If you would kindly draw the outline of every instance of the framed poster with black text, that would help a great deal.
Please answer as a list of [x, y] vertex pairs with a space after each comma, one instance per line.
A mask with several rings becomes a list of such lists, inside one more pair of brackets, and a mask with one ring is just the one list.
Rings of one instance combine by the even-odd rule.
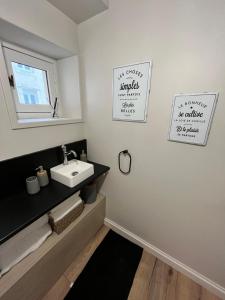
[[139, 122], [146, 122], [147, 117], [148, 105], [148, 101], [150, 90], [150, 82], [152, 61], [147, 62], [124, 66], [113, 68], [113, 120], [117, 120]]
[[179, 142], [195, 144], [200, 145], [206, 145], [217, 101], [218, 97], [218, 93], [201, 93], [197, 94], [179, 94], [174, 97], [171, 117], [171, 121], [169, 133], [169, 140]]

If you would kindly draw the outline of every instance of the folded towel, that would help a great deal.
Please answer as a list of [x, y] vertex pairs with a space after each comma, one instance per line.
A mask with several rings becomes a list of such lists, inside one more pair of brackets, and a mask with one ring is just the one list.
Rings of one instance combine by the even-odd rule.
[[4, 243], [0, 247], [0, 277], [5, 273], [10, 270], [13, 266], [19, 262], [28, 255], [35, 250], [40, 247], [40, 246], [47, 238], [52, 232], [51, 228], [48, 223], [48, 217], [49, 216], [45, 215], [39, 219], [23, 230]]
[[71, 197], [64, 201], [59, 205], [53, 209], [50, 213], [51, 218], [56, 222], [62, 219], [63, 218], [70, 212], [75, 208], [79, 206], [82, 202], [81, 198], [79, 196], [79, 192], [78, 192]]
[[[35, 230], [40, 228], [45, 225], [48, 224], [48, 215], [46, 214], [44, 215], [38, 219], [22, 230], [20, 231], [10, 239], [7, 242], [7, 243], [11, 241], [12, 239], [14, 245], [17, 240], [18, 242], [20, 241], [30, 233], [34, 232]], [[0, 248], [1, 250], [1, 245]]]

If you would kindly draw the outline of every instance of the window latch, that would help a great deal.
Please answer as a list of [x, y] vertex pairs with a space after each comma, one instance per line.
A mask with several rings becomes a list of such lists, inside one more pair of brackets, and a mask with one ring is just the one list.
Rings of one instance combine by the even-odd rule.
[[14, 88], [15, 88], [14, 78], [12, 74], [11, 76], [8, 77], [10, 86]]

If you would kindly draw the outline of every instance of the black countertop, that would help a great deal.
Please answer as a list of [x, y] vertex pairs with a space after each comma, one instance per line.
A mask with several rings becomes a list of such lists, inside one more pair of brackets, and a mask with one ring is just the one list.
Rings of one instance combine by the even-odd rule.
[[70, 188], [54, 180], [51, 180], [48, 186], [41, 189], [39, 193], [35, 195], [28, 195], [25, 190], [11, 195], [4, 198], [0, 203], [0, 244], [1, 244], [24, 228], [29, 225], [36, 220], [66, 199], [103, 174], [107, 172], [110, 168], [106, 166], [99, 164], [91, 162], [94, 166], [94, 174], [73, 188]]

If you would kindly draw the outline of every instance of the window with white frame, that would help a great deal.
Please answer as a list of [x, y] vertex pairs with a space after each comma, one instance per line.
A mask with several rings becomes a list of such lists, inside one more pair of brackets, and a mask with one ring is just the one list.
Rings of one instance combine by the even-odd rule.
[[56, 83], [55, 64], [54, 60], [46, 58], [32, 52], [26, 51], [22, 52], [23, 49], [3, 46], [3, 49], [6, 63], [9, 79], [18, 119], [35, 118], [51, 118], [55, 116], [55, 112], [57, 99], [56, 92]]

